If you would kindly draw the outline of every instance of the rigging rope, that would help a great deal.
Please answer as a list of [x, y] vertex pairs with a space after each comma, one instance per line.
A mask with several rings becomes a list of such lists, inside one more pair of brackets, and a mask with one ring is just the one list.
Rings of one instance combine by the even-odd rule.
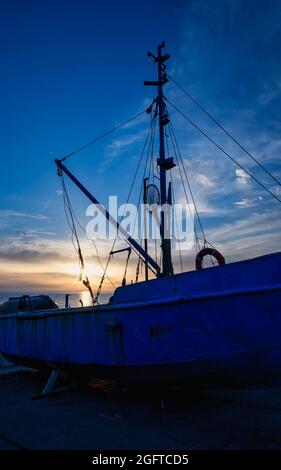
[[[147, 154], [144, 168], [143, 175], [139, 192], [137, 206], [137, 211], [139, 208], [142, 194], [143, 190], [143, 182], [146, 172], [148, 164], [148, 162], [150, 154], [150, 149], [154, 150], [153, 149], [153, 144], [155, 135], [156, 119], [153, 118], [151, 121], [151, 133], [147, 151]], [[137, 213], [134, 221], [133, 232], [134, 234], [137, 218]]]
[[147, 112], [147, 110], [143, 110], [143, 111], [137, 114], [109, 130], [101, 135], [93, 139], [84, 145], [76, 149], [59, 160], [64, 161], [73, 156], [83, 150], [92, 145], [103, 138], [109, 135], [115, 131], [141, 116], [143, 114]]
[[123, 277], [122, 284], [123, 286], [126, 285], [126, 278], [128, 265], [131, 253], [131, 247], [129, 247], [128, 252], [127, 258], [126, 260], [125, 269]]
[[[154, 151], [154, 147], [155, 129], [151, 148], [151, 155], [149, 169], [148, 177], [150, 183], [150, 177], [152, 177], [151, 182], [152, 180], [152, 184], [155, 184], [155, 168]], [[151, 235], [154, 235], [154, 255], [156, 262], [157, 264], [158, 262], [158, 256], [157, 243], [156, 234], [155, 232]], [[152, 212], [149, 212], [149, 216], [151, 219], [152, 222], [153, 215]], [[158, 111], [158, 106], [155, 111], [156, 114]]]
[[[177, 164], [179, 168], [179, 172], [181, 173], [179, 161], [180, 161], [182, 168], [189, 190], [192, 200], [194, 206], [195, 212], [199, 225], [203, 238], [203, 248], [207, 246], [209, 243], [206, 238], [202, 223], [197, 206], [193, 192], [191, 186], [185, 167], [181, 153], [179, 147], [175, 134], [174, 129], [171, 123], [169, 123], [170, 133], [171, 131], [172, 142], [174, 150], [176, 157]], [[194, 224], [194, 230], [196, 242], [197, 252], [199, 252], [201, 248], [200, 246], [199, 239], [196, 228]], [[191, 217], [192, 217], [191, 211], [188, 199], [186, 194], [186, 197]], [[210, 256], [211, 265], [215, 266], [212, 257]], [[183, 182], [184, 190], [185, 192], [185, 186]]]
[[[63, 174], [60, 175], [61, 179], [62, 190], [63, 192], [64, 206], [67, 222], [71, 231], [72, 241], [73, 246], [79, 257], [80, 267], [82, 270], [84, 267], [84, 263], [83, 259], [80, 245], [77, 233], [75, 226], [73, 214], [71, 205], [68, 194], [66, 188], [64, 179]], [[75, 245], [74, 240], [74, 236], [77, 244], [77, 246]]]
[[[156, 127], [156, 114], [157, 110], [155, 112], [152, 119], [151, 118], [150, 128], [151, 132], [150, 133], [150, 137], [148, 146], [146, 159], [140, 189], [138, 198], [137, 209], [136, 217], [135, 218], [133, 228], [133, 232], [134, 234], [135, 230], [136, 223], [138, 219], [138, 212], [143, 191], [143, 183], [147, 168], [149, 159], [149, 155], [151, 154], [149, 165], [149, 175], [148, 179], [150, 176], [150, 171], [151, 159], [153, 159], [153, 154], [154, 142]], [[138, 279], [139, 273], [140, 262], [142, 261], [140, 254], [139, 253], [138, 260], [138, 261], [136, 269], [136, 279]], [[142, 245], [144, 229], [144, 227], [142, 228], [141, 245]], [[156, 261], [157, 263], [157, 258]]]
[[112, 255], [110, 254], [108, 257], [106, 265], [104, 269], [104, 271], [101, 277], [100, 283], [98, 288], [97, 291], [94, 301], [98, 304], [99, 302], [99, 296], [101, 292], [103, 284], [106, 274], [107, 269]]
[[[194, 206], [195, 212], [200, 228], [202, 235], [204, 240], [206, 240], [204, 231], [202, 223], [199, 214], [196, 203], [190, 183], [185, 168], [179, 147], [176, 138], [172, 124], [170, 122], [169, 126], [171, 130], [172, 143], [174, 150], [177, 164], [180, 174], [181, 180], [183, 185], [187, 203], [188, 205], [191, 217], [192, 217], [189, 201], [186, 191], [184, 182], [182, 176], [180, 162], [182, 166], [182, 167], [187, 183], [192, 200]], [[199, 240], [196, 230], [196, 228], [194, 227], [196, 239]]]
[[[91, 242], [92, 242], [96, 252], [96, 258], [97, 258], [100, 265], [103, 271], [104, 271], [104, 267], [102, 263], [99, 255], [98, 252], [97, 246], [93, 238], [90, 238]], [[73, 214], [73, 215], [77, 223], [87, 236], [87, 232], [86, 230], [82, 225], [77, 217], [75, 213], [72, 208]], [[106, 273], [106, 277], [114, 289], [116, 288], [115, 284], [113, 282], [107, 274]]]
[[[123, 214], [122, 213], [120, 224], [121, 224], [126, 212], [126, 210], [133, 188], [143, 157], [152, 129], [154, 120], [153, 116], [149, 130], [146, 137], [145, 141], [139, 160], [138, 164], [136, 168], [135, 172], [131, 185], [127, 198], [124, 209]], [[111, 255], [109, 254], [105, 268], [100, 283], [95, 299], [98, 303], [98, 298], [100, 294], [105, 276], [111, 257]], [[112, 252], [116, 243], [117, 240], [118, 230], [116, 230], [116, 234], [112, 244], [110, 252]], [[139, 254], [133, 246], [132, 245], [132, 250], [139, 255]], [[125, 241], [127, 241], [126, 238]]]
[[241, 144], [240, 143], [230, 132], [211, 115], [196, 99], [191, 96], [191, 94], [186, 91], [174, 78], [169, 75], [168, 76], [169, 78], [189, 99], [206, 115], [227, 135], [254, 161], [257, 165], [261, 168], [280, 186], [281, 186], [281, 182], [268, 170]]
[[[74, 214], [70, 200], [67, 192], [63, 174], [61, 173], [60, 175], [64, 202], [64, 206], [67, 222], [70, 228], [71, 232], [71, 237], [73, 246], [78, 255], [80, 268], [80, 274], [79, 279], [83, 284], [89, 291], [93, 305], [94, 303], [94, 297], [93, 293], [88, 276], [83, 277], [84, 265], [84, 261], [82, 252], [77, 232], [74, 220], [75, 215]], [[77, 244], [75, 247], [74, 236]], [[68, 214], [67, 212], [68, 209]], [[70, 220], [69, 218], [70, 215]]]
[[274, 198], [279, 202], [281, 203], [281, 199], [279, 198], [252, 174], [242, 165], [236, 160], [226, 151], [218, 144], [204, 131], [196, 124], [184, 113], [175, 105], [167, 98], [165, 98], [174, 109], [180, 114], [195, 128], [204, 136], [223, 153], [233, 162], [238, 166], [249, 176], [259, 185]]
[[[181, 269], [181, 272], [183, 272], [183, 265], [182, 258], [181, 247], [179, 237], [178, 225], [176, 215], [175, 218], [176, 234], [178, 239], [179, 253], [179, 257]], [[170, 169], [170, 176], [172, 195], [172, 201], [174, 205], [175, 203], [174, 186], [173, 182], [172, 171]]]
[[[181, 269], [181, 272], [183, 272], [183, 264], [182, 260], [181, 247], [179, 238], [179, 234], [177, 221], [176, 214], [174, 219], [175, 221], [175, 230], [178, 242], [179, 252], [179, 257]], [[175, 204], [175, 198], [173, 181], [172, 172], [171, 170], [169, 171], [171, 190], [172, 202], [172, 206], [176, 205]], [[169, 138], [172, 136], [167, 134], [169, 133], [165, 133], [165, 138], [167, 150], [167, 154], [170, 155], [169, 142]]]

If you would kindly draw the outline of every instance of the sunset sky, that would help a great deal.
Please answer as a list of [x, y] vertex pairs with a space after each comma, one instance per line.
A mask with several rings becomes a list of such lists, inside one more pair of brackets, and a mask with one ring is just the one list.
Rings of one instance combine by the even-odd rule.
[[[13, 0], [2, 3], [0, 23], [1, 73], [0, 77], [1, 123], [0, 274], [0, 290], [10, 292], [31, 292], [80, 291], [78, 259], [72, 245], [63, 207], [63, 199], [54, 161], [144, 109], [152, 102], [155, 90], [143, 86], [143, 80], [155, 79], [155, 65], [146, 55], [148, 50], [154, 52], [158, 43], [164, 40], [171, 58], [168, 63], [169, 73], [212, 113], [258, 159], [280, 180], [281, 136], [281, 2], [277, 0], [175, 0], [171, 2], [144, 0], [140, 1], [52, 0], [44, 1]], [[227, 261], [234, 261], [280, 250], [280, 204], [275, 200], [191, 127], [171, 107], [170, 112], [208, 239], [224, 253]], [[108, 196], [117, 194], [121, 203], [125, 202], [149, 124], [149, 117], [144, 116], [67, 161], [67, 165], [102, 203], [107, 204]], [[165, 89], [166, 96], [178, 106], [277, 195], [281, 198], [281, 189], [229, 139], [223, 134], [170, 82]], [[87, 270], [93, 286], [97, 288], [102, 270], [91, 242], [80, 232]], [[67, 181], [72, 204], [79, 219], [84, 226], [89, 222], [86, 211], [89, 202]], [[117, 286], [123, 275], [125, 255], [116, 255], [110, 264], [108, 273]], [[112, 243], [100, 241], [97, 245], [103, 263]], [[193, 265], [194, 252], [184, 254], [184, 267], [189, 270]], [[134, 279], [135, 261], [127, 278]], [[137, 186], [132, 198], [134, 203], [139, 190]], [[106, 279], [105, 290], [113, 288]], [[180, 199], [182, 194], [179, 188], [177, 194]]]

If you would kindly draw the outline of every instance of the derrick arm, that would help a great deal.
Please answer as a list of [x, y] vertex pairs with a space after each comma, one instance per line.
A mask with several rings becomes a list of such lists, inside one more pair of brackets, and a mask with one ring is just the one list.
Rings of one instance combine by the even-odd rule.
[[82, 184], [66, 167], [61, 160], [56, 159], [55, 162], [57, 166], [59, 174], [63, 171], [73, 182], [85, 195], [97, 208], [106, 218], [122, 235], [125, 239], [140, 255], [149, 265], [152, 271], [158, 276], [160, 273], [160, 268], [156, 262], [149, 255], [137, 242], [128, 233], [111, 215], [99, 202]]

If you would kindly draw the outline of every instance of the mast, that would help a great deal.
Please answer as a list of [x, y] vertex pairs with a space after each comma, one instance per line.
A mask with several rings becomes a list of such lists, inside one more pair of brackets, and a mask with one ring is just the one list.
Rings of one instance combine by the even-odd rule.
[[[166, 157], [165, 152], [165, 140], [164, 127], [169, 123], [169, 119], [163, 93], [163, 86], [168, 80], [167, 78], [165, 61], [171, 58], [169, 54], [162, 54], [162, 50], [165, 46], [164, 41], [157, 47], [157, 57], [148, 51], [148, 56], [152, 57], [155, 63], [157, 63], [158, 77], [158, 81], [144, 81], [145, 85], [157, 86], [158, 92], [158, 97], [152, 102], [156, 104], [155, 116], [158, 112], [159, 124], [159, 157], [157, 160], [160, 176], [160, 191], [161, 213], [160, 229], [162, 258], [162, 271], [158, 264], [148, 253], [147, 239], [144, 248], [135, 240], [130, 236], [118, 221], [114, 219], [104, 207], [100, 205], [97, 200], [62, 162], [63, 160], [56, 159], [55, 162], [57, 166], [59, 175], [65, 173], [73, 182], [98, 209], [106, 218], [122, 235], [127, 242], [138, 252], [145, 262], [145, 278], [148, 279], [148, 269], [152, 270], [157, 277], [162, 276], [167, 276], [173, 274], [173, 269], [171, 253], [171, 243], [170, 236], [171, 230], [170, 226], [171, 222], [170, 211], [166, 209], [171, 207], [171, 188], [170, 184], [167, 195], [166, 172], [176, 166], [172, 157]], [[145, 194], [147, 181], [145, 178], [144, 184]], [[148, 109], [151, 111], [153, 104]]]
[[[160, 199], [162, 208], [167, 206], [168, 202], [167, 195], [166, 172], [175, 166], [171, 157], [167, 158], [166, 159], [165, 150], [164, 127], [169, 121], [164, 101], [163, 90], [163, 85], [168, 81], [166, 72], [165, 71], [166, 67], [164, 62], [170, 58], [170, 54], [162, 54], [162, 50], [165, 46], [164, 41], [157, 47], [157, 57], [150, 52], [148, 52], [148, 56], [152, 57], [157, 66], [158, 76], [158, 81], [145, 81], [144, 84], [147, 85], [157, 86], [158, 91], [157, 104], [159, 123], [159, 157], [157, 161], [160, 173]], [[173, 269], [171, 253], [171, 243], [169, 235], [170, 231], [170, 219], [169, 214], [165, 214], [165, 210], [161, 210], [161, 222], [160, 229], [162, 258], [162, 274], [165, 276], [173, 274]]]

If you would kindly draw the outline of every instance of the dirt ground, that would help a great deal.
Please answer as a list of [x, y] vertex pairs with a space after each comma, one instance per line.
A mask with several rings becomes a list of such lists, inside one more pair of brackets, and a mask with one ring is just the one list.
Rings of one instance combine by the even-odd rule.
[[33, 372], [23, 372], [5, 367], [7, 372], [0, 374], [0, 450], [9, 449], [86, 449], [96, 450], [117, 449], [166, 449], [171, 450], [220, 449], [281, 449], [281, 386], [266, 388], [242, 390], [216, 389], [192, 390], [188, 388], [173, 390], [153, 390], [145, 388], [132, 391], [115, 385], [98, 382], [87, 388], [78, 388], [58, 393], [37, 400], [31, 399], [40, 393], [45, 382]]

